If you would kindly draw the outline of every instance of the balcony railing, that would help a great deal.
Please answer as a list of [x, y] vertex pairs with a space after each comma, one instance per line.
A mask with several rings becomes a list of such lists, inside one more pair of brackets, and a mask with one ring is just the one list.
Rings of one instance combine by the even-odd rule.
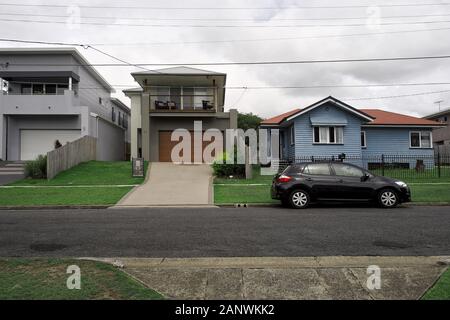
[[65, 90], [64, 94], [43, 94], [37, 95], [15, 94], [0, 94], [0, 104], [2, 109], [2, 113], [7, 114], [56, 114], [79, 113], [78, 105], [80, 105], [79, 98], [72, 90]]
[[216, 111], [215, 99], [214, 95], [203, 95], [199, 96], [185, 95], [178, 95], [176, 96], [169, 96], [163, 97], [159, 96], [155, 97], [150, 97], [150, 111], [158, 112], [198, 112], [196, 111], [205, 112], [209, 111], [212, 112]]

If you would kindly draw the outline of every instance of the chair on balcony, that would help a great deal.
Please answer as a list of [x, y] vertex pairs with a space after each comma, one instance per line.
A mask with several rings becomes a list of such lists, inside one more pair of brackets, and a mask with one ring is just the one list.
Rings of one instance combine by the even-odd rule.
[[177, 108], [177, 106], [176, 102], [172, 101], [167, 101], [167, 105], [169, 110], [176, 110]]
[[169, 108], [167, 104], [168, 103], [166, 103], [162, 101], [157, 101], [159, 100], [155, 101], [155, 109], [158, 110], [168, 110]]
[[214, 106], [210, 101], [206, 100], [202, 100], [203, 110], [211, 110], [215, 107]]

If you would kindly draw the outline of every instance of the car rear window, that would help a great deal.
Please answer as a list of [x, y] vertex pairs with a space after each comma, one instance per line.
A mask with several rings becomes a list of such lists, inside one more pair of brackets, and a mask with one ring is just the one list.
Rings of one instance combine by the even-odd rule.
[[289, 174], [298, 174], [302, 173], [304, 165], [290, 165], [290, 166], [286, 168], [286, 170], [282, 173]]
[[304, 174], [317, 175], [331, 175], [331, 173], [330, 168], [328, 163], [312, 163], [314, 164], [309, 164], [304, 168], [303, 172]]

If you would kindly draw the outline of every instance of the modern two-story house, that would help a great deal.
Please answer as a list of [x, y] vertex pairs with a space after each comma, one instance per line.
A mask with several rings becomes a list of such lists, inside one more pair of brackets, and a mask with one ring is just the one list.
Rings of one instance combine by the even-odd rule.
[[[123, 91], [131, 100], [131, 157], [142, 157], [146, 160], [160, 162], [171, 162], [171, 149], [179, 142], [171, 140], [171, 133], [176, 129], [194, 130], [194, 121], [202, 121], [202, 131], [212, 128], [224, 131], [230, 128], [237, 128], [237, 111], [233, 109], [225, 112], [224, 108], [225, 94], [226, 74], [186, 67], [176, 67], [149, 71], [131, 73], [135, 80], [139, 83], [140, 87]], [[194, 143], [191, 143], [191, 154], [193, 153]]]
[[292, 110], [283, 114], [264, 120], [261, 124], [261, 128], [275, 128], [280, 130], [280, 159], [290, 160], [327, 159], [333, 158], [338, 159], [343, 157], [360, 165], [370, 165], [371, 161], [377, 162], [384, 155], [396, 162], [400, 166], [413, 167], [420, 157], [433, 157], [433, 129], [443, 126], [438, 122], [397, 113], [374, 109], [357, 109], [331, 96], [304, 108]]
[[31, 160], [53, 149], [57, 139], [62, 145], [86, 135], [97, 137], [97, 160], [124, 160], [126, 153], [127, 122], [131, 110], [118, 100], [111, 99], [112, 87], [89, 63], [75, 48], [18, 48], [16, 49], [0, 49], [0, 160]]

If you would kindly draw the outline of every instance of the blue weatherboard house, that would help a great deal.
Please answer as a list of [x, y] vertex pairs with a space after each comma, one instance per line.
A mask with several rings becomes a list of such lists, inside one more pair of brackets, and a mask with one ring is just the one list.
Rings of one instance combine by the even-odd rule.
[[343, 158], [356, 164], [373, 167], [380, 163], [381, 157], [384, 161], [394, 163], [403, 168], [410, 168], [416, 166], [419, 160], [427, 159], [433, 161], [434, 157], [432, 129], [443, 125], [437, 122], [396, 113], [375, 109], [357, 109], [331, 96], [302, 109], [296, 109], [265, 120], [261, 124], [261, 128], [275, 128], [280, 130], [280, 159], [299, 162], [314, 159], [336, 159]]

